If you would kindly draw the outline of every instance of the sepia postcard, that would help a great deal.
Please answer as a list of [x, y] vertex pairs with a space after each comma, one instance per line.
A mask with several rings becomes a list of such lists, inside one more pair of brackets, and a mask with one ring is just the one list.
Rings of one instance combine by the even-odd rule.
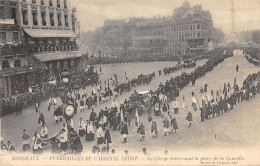
[[260, 0], [0, 0], [0, 136], [1, 140], [0, 165], [142, 165], [260, 165]]

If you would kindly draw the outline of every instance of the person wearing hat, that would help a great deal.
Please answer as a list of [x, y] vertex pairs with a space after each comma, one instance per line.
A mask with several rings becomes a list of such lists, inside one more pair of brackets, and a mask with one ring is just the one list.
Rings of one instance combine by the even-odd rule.
[[179, 103], [178, 102], [176, 99], [177, 98], [174, 98], [173, 105], [174, 110], [174, 114], [177, 114], [178, 112]]
[[172, 118], [171, 116], [171, 127], [172, 131], [171, 129], [171, 135], [173, 132], [173, 128], [175, 131], [176, 134], [176, 129], [178, 129], [178, 126], [177, 121], [175, 116]]
[[94, 135], [93, 122], [91, 121], [86, 121], [86, 141], [93, 141], [94, 139]]
[[105, 131], [106, 129], [104, 139], [104, 144], [108, 144], [107, 145], [109, 148], [109, 144], [113, 142], [111, 141], [110, 130], [109, 132], [108, 127], [105, 127]]
[[104, 142], [104, 138], [103, 140], [104, 136], [103, 130], [101, 125], [99, 125], [96, 131], [97, 141], [97, 145], [101, 144]]
[[27, 133], [25, 129], [23, 131], [23, 137], [22, 135], [23, 143], [23, 147], [22, 149], [25, 153], [25, 151], [30, 150], [29, 138], [30, 138], [29, 134]]
[[186, 119], [189, 123], [189, 126], [187, 127], [190, 127], [192, 123], [193, 119], [192, 118], [192, 114], [190, 110], [186, 118]]
[[68, 142], [67, 133], [65, 131], [65, 129], [63, 129], [61, 130], [60, 139], [61, 145], [60, 146], [61, 150], [66, 152], [67, 147], [68, 149], [67, 140]]
[[163, 122], [164, 124], [163, 129], [166, 137], [166, 133], [169, 132], [169, 121], [166, 117]]
[[140, 139], [141, 137], [140, 141], [144, 141], [145, 135], [145, 125], [144, 127], [143, 122], [141, 122], [139, 127], [138, 128], [137, 133], [141, 134], [140, 135]]
[[126, 143], [127, 141], [128, 131], [128, 127], [126, 122], [124, 121], [123, 120], [121, 130], [121, 134], [124, 140], [123, 143]]
[[85, 123], [82, 119], [82, 117], [80, 117], [79, 124], [78, 123], [79, 129], [79, 136], [82, 137], [85, 135], [85, 128], [86, 124]]
[[42, 152], [41, 137], [40, 136], [37, 132], [36, 130], [35, 133], [32, 139], [33, 141], [33, 153], [37, 154], [41, 154]]
[[41, 139], [42, 138], [47, 138], [48, 136], [48, 130], [46, 126], [44, 125], [43, 124], [40, 132]]
[[152, 123], [151, 130], [152, 135], [153, 133], [153, 139], [155, 136], [156, 138], [158, 133], [157, 129], [157, 125], [156, 121], [153, 121]]
[[40, 113], [39, 120], [38, 118], [38, 123], [42, 125], [41, 126], [45, 124], [45, 119], [43, 113]]

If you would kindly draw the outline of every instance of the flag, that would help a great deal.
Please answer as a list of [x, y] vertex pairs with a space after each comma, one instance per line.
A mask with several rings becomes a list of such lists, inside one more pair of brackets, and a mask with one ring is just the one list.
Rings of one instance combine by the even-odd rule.
[[121, 118], [121, 122], [125, 121], [124, 120], [123, 112], [124, 111], [120, 110]]
[[135, 124], [138, 128], [139, 124], [139, 120], [140, 122], [138, 112], [136, 109], [136, 113], [135, 117], [136, 115], [135, 120]]

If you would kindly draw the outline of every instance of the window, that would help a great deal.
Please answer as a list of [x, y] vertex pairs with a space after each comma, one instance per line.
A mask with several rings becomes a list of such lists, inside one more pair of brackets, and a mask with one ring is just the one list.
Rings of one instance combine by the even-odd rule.
[[16, 16], [17, 12], [17, 11], [16, 7], [10, 7], [11, 20], [12, 19], [14, 19], [14, 23], [17, 24]]
[[61, 13], [56, 14], [58, 15], [58, 26], [62, 26], [61, 17]]
[[192, 30], [192, 25], [190, 25], [190, 30]]
[[197, 37], [200, 38], [200, 33], [197, 33]]
[[65, 26], [68, 27], [69, 26], [68, 21], [68, 15], [66, 15], [68, 14], [64, 15], [65, 22]]
[[35, 4], [36, 4], [36, 0], [32, 0], [32, 3]]
[[67, 0], [64, 0], [64, 9], [67, 9]]
[[57, 0], [57, 7], [60, 8], [60, 0]]
[[52, 13], [54, 12], [50, 13], [50, 22], [51, 26], [54, 26], [54, 13]]
[[22, 2], [26, 2], [26, 0], [22, 0]]
[[197, 24], [197, 29], [200, 29], [200, 24]]
[[33, 25], [37, 26], [38, 24], [37, 15], [37, 11], [33, 10], [32, 12], [33, 20]]
[[6, 42], [6, 33], [4, 32], [0, 32], [0, 42], [1, 44], [5, 44]]
[[2, 63], [2, 69], [10, 68], [10, 62], [9, 64], [8, 60], [3, 60]]
[[23, 10], [22, 12], [23, 20], [23, 25], [28, 25], [28, 11], [27, 10]]
[[53, 4], [52, 0], [49, 0], [49, 6], [53, 6]]
[[14, 65], [14, 67], [20, 67], [21, 65], [21, 60], [15, 60]]
[[18, 32], [13, 32], [13, 39], [14, 43], [17, 43], [18, 41]]
[[41, 0], [41, 5], [44, 5], [44, 0]]
[[45, 26], [46, 26], [46, 12], [45, 11], [41, 11], [42, 25]]

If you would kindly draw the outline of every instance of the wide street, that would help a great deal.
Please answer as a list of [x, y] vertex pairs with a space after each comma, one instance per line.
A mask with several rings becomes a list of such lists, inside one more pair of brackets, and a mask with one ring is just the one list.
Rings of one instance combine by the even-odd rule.
[[[260, 125], [259, 114], [260, 98], [258, 94], [254, 99], [240, 103], [231, 111], [213, 119], [207, 120], [204, 122], [200, 122], [200, 112], [196, 112], [192, 111], [193, 117], [193, 125], [189, 128], [186, 119], [187, 113], [180, 110], [176, 117], [179, 128], [175, 134], [164, 136], [162, 118], [153, 116], [153, 119], [157, 121], [158, 129], [158, 138], [152, 138], [151, 129], [151, 125], [148, 121], [146, 112], [139, 119], [144, 122], [146, 133], [145, 141], [141, 142], [133, 119], [129, 128], [128, 143], [122, 143], [122, 139], [120, 132], [110, 130], [112, 141], [111, 148], [117, 151], [123, 151], [127, 150], [130, 152], [137, 151], [141, 151], [144, 146], [149, 151], [157, 150], [165, 151], [163, 150], [174, 151], [179, 149], [192, 148], [221, 147], [258, 146], [259, 146]], [[229, 81], [232, 86], [235, 77], [240, 88], [245, 78], [250, 74], [258, 71], [260, 69], [249, 63], [241, 53], [236, 50], [235, 56], [226, 59], [203, 77], [196, 81], [196, 85], [192, 87], [190, 84], [181, 91], [180, 95], [177, 99], [181, 108], [183, 94], [185, 95], [187, 107], [191, 111], [191, 92], [194, 91], [199, 101], [201, 101], [199, 94], [200, 88], [207, 84], [209, 90], [213, 89], [214, 91], [223, 89], [223, 85]], [[129, 79], [137, 77], [139, 73], [148, 74], [155, 72], [156, 76], [149, 85], [132, 88], [130, 92], [126, 92], [116, 98], [117, 102], [121, 103], [133, 93], [134, 89], [138, 91], [145, 90], [156, 90], [160, 82], [164, 83], [167, 79], [181, 74], [184, 70], [177, 71], [166, 76], [163, 74], [159, 78], [158, 70], [168, 66], [174, 66], [176, 62], [157, 62], [153, 63], [124, 64], [112, 66], [103, 66], [102, 69], [103, 74], [99, 76], [102, 81], [111, 77], [116, 73], [121, 83], [124, 78], [125, 70]], [[34, 131], [40, 131], [40, 125], [37, 123], [39, 114], [35, 112], [34, 106], [23, 110], [21, 115], [12, 114], [6, 116], [1, 119], [1, 135], [5, 141], [10, 140], [19, 153], [22, 148], [22, 130], [26, 129], [32, 138]], [[55, 135], [61, 128], [63, 122], [56, 125], [53, 116], [53, 108], [49, 113], [47, 110], [47, 101], [41, 103], [40, 109], [44, 114], [47, 127], [49, 131], [49, 136]], [[73, 118], [74, 124], [74, 129], [78, 131], [78, 123], [80, 116], [84, 120], [89, 119], [90, 109], [84, 112], [80, 112]], [[96, 143], [96, 139], [91, 142], [85, 142], [85, 139], [81, 138], [83, 148], [85, 153], [90, 153], [93, 147]], [[110, 107], [112, 100], [105, 103], [101, 104], [94, 108], [97, 114], [101, 108]], [[202, 60], [197, 62], [197, 67], [202, 65], [208, 60]], [[51, 145], [47, 145], [43, 151], [49, 151]], [[185, 69], [186, 72], [192, 72], [195, 68]], [[239, 65], [239, 73], [235, 69], [236, 65]], [[173, 112], [172, 104], [170, 102], [170, 111]], [[99, 65], [95, 67], [99, 72]], [[88, 87], [88, 92], [93, 88]], [[58, 100], [59, 104], [62, 101]]]

